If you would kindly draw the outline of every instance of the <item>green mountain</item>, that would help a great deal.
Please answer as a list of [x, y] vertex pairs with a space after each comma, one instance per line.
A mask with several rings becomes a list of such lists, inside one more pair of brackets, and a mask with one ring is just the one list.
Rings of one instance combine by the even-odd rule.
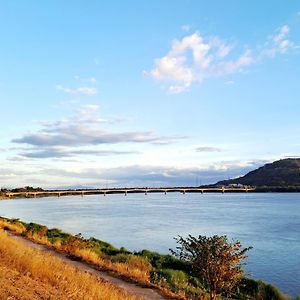
[[272, 163], [266, 164], [263, 166], [246, 174], [246, 175], [241, 177], [229, 180], [220, 181], [215, 185], [221, 185], [240, 184], [261, 187], [300, 187], [300, 158], [289, 158], [276, 161]]

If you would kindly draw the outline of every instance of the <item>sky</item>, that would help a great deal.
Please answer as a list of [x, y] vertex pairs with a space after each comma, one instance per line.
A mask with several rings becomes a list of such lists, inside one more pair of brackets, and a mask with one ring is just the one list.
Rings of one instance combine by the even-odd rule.
[[0, 101], [1, 105], [0, 132], [0, 186], [8, 188], [28, 185], [46, 188], [80, 187], [125, 187], [193, 186], [236, 177], [274, 160], [300, 156], [300, 4], [299, 0], [281, 1], [236, 1], [164, 0], [142, 1], [129, 0], [119, 1], [31, 1], [0, 1]]

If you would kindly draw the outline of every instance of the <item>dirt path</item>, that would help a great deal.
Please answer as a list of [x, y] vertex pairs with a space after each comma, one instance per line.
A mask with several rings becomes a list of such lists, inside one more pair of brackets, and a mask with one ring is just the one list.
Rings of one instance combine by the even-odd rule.
[[50, 253], [55, 256], [67, 263], [72, 265], [82, 271], [88, 272], [114, 285], [115, 285], [124, 290], [128, 293], [142, 298], [146, 300], [162, 300], [169, 299], [162, 296], [157, 290], [150, 288], [146, 287], [142, 287], [136, 284], [128, 282], [118, 278], [114, 277], [106, 272], [100, 271], [95, 269], [87, 264], [83, 262], [77, 261], [72, 260], [62, 253], [57, 252], [45, 246], [35, 243], [20, 236], [15, 235], [11, 233], [9, 233], [10, 236], [33, 248]]

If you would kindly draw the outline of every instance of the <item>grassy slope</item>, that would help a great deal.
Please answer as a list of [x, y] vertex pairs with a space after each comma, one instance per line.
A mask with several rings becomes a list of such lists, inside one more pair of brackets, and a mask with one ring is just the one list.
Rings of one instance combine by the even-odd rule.
[[132, 300], [137, 298], [128, 296], [124, 292], [109, 284], [101, 281], [92, 275], [82, 272], [65, 263], [58, 258], [51, 256], [51, 255], [29, 247], [10, 237], [0, 228], [0, 299], [82, 299], [112, 299], [110, 300], [125, 299]]

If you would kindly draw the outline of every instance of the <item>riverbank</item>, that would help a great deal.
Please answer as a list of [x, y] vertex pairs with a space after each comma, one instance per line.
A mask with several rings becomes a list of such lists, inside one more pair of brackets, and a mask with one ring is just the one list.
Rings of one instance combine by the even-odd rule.
[[69, 264], [58, 257], [27, 244], [22, 241], [10, 236], [0, 228], [0, 299], [29, 299], [33, 300], [44, 299], [102, 299], [119, 300], [117, 299], [136, 300], [141, 298], [131, 296], [116, 286], [108, 283], [103, 280]]
[[[131, 252], [123, 248], [117, 248], [105, 242], [93, 238], [85, 239], [80, 235], [74, 236], [56, 229], [49, 229], [42, 225], [31, 223], [27, 224], [18, 220], [12, 220], [4, 218], [0, 218], [0, 227], [18, 234], [25, 236], [29, 239], [52, 248], [56, 251], [62, 252], [72, 257], [92, 265], [96, 268], [108, 272], [113, 275], [126, 280], [158, 289], [167, 296], [171, 296], [178, 299], [197, 299], [201, 295], [206, 295], [206, 292], [197, 278], [195, 278], [189, 274], [188, 267], [185, 263], [169, 255], [161, 255], [158, 253], [145, 250], [138, 252]], [[244, 278], [236, 291], [235, 299], [274, 299], [282, 300], [288, 298], [271, 285], [262, 282]]]

